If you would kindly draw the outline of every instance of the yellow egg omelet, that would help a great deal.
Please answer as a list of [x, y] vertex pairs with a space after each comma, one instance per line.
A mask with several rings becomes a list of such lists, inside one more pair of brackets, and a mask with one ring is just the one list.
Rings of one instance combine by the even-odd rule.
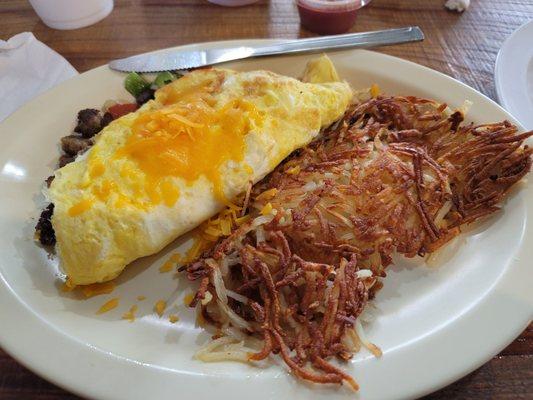
[[230, 201], [245, 190], [250, 181], [257, 182], [294, 150], [307, 144], [316, 137], [320, 129], [341, 118], [353, 94], [349, 85], [340, 81], [330, 60], [324, 56], [309, 65], [302, 81], [265, 71], [240, 72], [214, 68], [194, 71], [158, 90], [154, 99], [137, 110], [114, 121], [97, 135], [93, 147], [73, 162], [58, 170], [48, 192], [49, 199], [55, 206], [52, 221], [57, 240], [56, 248], [61, 266], [72, 284], [89, 284], [114, 279], [132, 260], [155, 253], [175, 239], [218, 212]]

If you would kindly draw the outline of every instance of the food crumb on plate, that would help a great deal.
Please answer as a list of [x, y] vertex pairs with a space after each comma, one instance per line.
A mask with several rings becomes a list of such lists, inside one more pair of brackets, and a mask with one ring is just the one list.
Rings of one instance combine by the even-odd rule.
[[159, 269], [160, 274], [161, 273], [165, 273], [169, 272], [173, 270], [175, 266], [175, 264], [172, 260], [168, 260], [170, 261], [166, 261]]
[[180, 253], [176, 253], [174, 254], [170, 257], [170, 261], [172, 261], [176, 263], [177, 263], [181, 262], [182, 258], [181, 254]]
[[70, 292], [74, 290], [77, 286], [74, 284], [72, 282], [68, 277], [62, 286], [61, 289], [63, 292]]
[[129, 310], [129, 311], [123, 314], [122, 319], [128, 320], [130, 322], [134, 322], [135, 318], [135, 314], [138, 309], [138, 307], [137, 305], [133, 305]]
[[158, 300], [155, 304], [154, 309], [159, 316], [161, 317], [163, 314], [165, 310], [166, 306], [166, 302], [163, 300]]
[[104, 294], [108, 294], [112, 293], [116, 286], [114, 282], [110, 281], [111, 282], [96, 283], [88, 285], [81, 286], [81, 291], [85, 298], [90, 298], [99, 295]]
[[108, 301], [101, 306], [96, 313], [97, 314], [101, 314], [106, 313], [118, 307], [119, 303], [119, 299], [120, 298], [117, 297], [113, 298]]
[[372, 84], [370, 90], [370, 95], [373, 97], [371, 98], [376, 98], [380, 93], [380, 88], [376, 83]]
[[190, 305], [193, 300], [195, 296], [193, 293], [188, 293], [190, 294], [185, 295], [184, 300], [183, 299], [185, 305], [188, 306]]
[[176, 315], [174, 314], [170, 314], [172, 315], [169, 315], [169, 322], [172, 323], [176, 323], [179, 319], [180, 318]]

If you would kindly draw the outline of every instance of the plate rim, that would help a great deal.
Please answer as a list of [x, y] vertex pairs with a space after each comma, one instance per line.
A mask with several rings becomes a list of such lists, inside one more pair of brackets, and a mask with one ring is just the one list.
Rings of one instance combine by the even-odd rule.
[[[504, 61], [505, 55], [509, 52], [510, 46], [522, 32], [529, 29], [533, 30], [533, 20], [530, 20], [521, 25], [517, 28], [505, 39], [497, 53], [494, 68], [494, 77], [496, 96], [498, 102], [506, 111], [517, 119], [519, 113], [510, 106], [509, 97], [505, 94], [504, 75], [505, 77], [504, 68]], [[533, 126], [527, 128], [533, 129]], [[520, 123], [522, 125], [521, 120]]]
[[[68, 382], [61, 372], [72, 372], [71, 368], [80, 368], [79, 363], [75, 363], [63, 354], [56, 357], [55, 365], [62, 365], [62, 371], [51, 368], [48, 360], [41, 355], [36, 356], [31, 347], [22, 345], [22, 341], [31, 339], [32, 331], [41, 327], [43, 333], [60, 342], [55, 345], [59, 350], [67, 343], [73, 350], [84, 354], [95, 363], [109, 363], [109, 357], [117, 364], [109, 372], [112, 376], [107, 379], [119, 379], [122, 367], [127, 365], [134, 374], [146, 374], [146, 366], [151, 373], [157, 370], [156, 376], [163, 384], [167, 375], [175, 377], [175, 371], [125, 358], [98, 348], [60, 331], [36, 313], [20, 298], [0, 271], [0, 310], [7, 311], [9, 307], [18, 308], [22, 313], [8, 313], [15, 326], [28, 328], [23, 332], [13, 332], [9, 329], [0, 330], [0, 346], [15, 359], [33, 372], [58, 386], [78, 395], [94, 398], [119, 399], [133, 398], [140, 394], [127, 388], [125, 392], [117, 393], [112, 385], [110, 390], [103, 386], [87, 387], [87, 383], [83, 378], [76, 380], [74, 375]], [[461, 367], [459, 371], [453, 374], [448, 373], [446, 377], [407, 393], [408, 397], [421, 396], [439, 389], [467, 374], [481, 365], [496, 354], [522, 332], [533, 316], [519, 318], [524, 321], [522, 325], [517, 324], [504, 341], [498, 340], [499, 344], [493, 351], [477, 357]], [[396, 62], [406, 63], [413, 67], [438, 76], [475, 93], [486, 101], [499, 108], [515, 123], [522, 129], [522, 125], [505, 110], [490, 98], [461, 82], [440, 72], [404, 59], [377, 52], [366, 50], [359, 50]], [[240, 39], [228, 41], [215, 41], [183, 45], [160, 50], [197, 48], [201, 46], [226, 46], [231, 44], [276, 43], [278, 39]], [[1, 128], [30, 104], [55, 91], [61, 91], [63, 85], [67, 85], [72, 79], [104, 69], [108, 66], [104, 65], [90, 70], [70, 79], [38, 96], [18, 109], [0, 124]], [[481, 307], [492, 292], [491, 291], [453, 321], [464, 322], [465, 318]], [[533, 251], [522, 245], [518, 251], [522, 259], [533, 256]], [[93, 365], [80, 366], [90, 376], [99, 376]], [[507, 273], [494, 286], [502, 286], [509, 277]], [[451, 324], [437, 332], [441, 334], [452, 328]], [[531, 233], [531, 223], [526, 223], [525, 231]], [[532, 215], [532, 205], [527, 208], [527, 215]], [[190, 375], [186, 378], [192, 380], [199, 376]], [[31, 318], [22, 319], [23, 312]], [[205, 383], [206, 376], [200, 376], [201, 380]], [[53, 353], [52, 345], [47, 351]], [[192, 393], [198, 393], [189, 387]], [[530, 304], [533, 299], [529, 296]]]

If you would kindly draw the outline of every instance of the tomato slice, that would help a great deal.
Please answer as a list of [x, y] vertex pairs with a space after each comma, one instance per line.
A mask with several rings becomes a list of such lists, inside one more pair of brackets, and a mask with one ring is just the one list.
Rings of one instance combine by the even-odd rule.
[[131, 112], [133, 112], [137, 110], [138, 106], [136, 103], [126, 103], [122, 104], [117, 104], [112, 106], [107, 110], [113, 117], [113, 119], [116, 119]]

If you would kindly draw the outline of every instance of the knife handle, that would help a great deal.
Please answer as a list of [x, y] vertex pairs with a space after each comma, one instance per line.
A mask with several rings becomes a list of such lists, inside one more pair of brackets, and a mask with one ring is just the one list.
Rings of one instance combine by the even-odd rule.
[[383, 30], [379, 31], [355, 33], [340, 35], [303, 39], [285, 42], [278, 44], [254, 48], [253, 56], [265, 56], [279, 54], [295, 53], [316, 52], [326, 50], [373, 47], [410, 42], [420, 41], [424, 39], [424, 34], [418, 26], [412, 26], [403, 28]]

